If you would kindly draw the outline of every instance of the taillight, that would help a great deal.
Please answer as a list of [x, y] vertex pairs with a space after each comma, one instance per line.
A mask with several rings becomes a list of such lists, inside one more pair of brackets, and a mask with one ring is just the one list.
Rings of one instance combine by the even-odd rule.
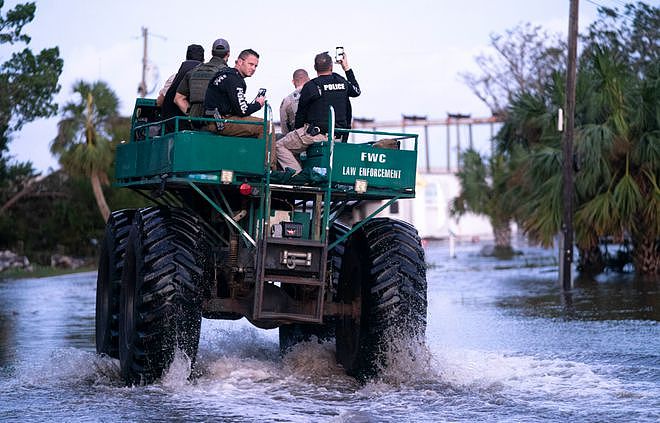
[[240, 185], [239, 190], [242, 195], [249, 195], [252, 193], [252, 189], [251, 185], [247, 183], [244, 183]]

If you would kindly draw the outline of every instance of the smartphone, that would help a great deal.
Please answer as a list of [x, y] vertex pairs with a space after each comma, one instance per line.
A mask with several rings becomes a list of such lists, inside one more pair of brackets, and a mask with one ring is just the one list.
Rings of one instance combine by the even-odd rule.
[[340, 46], [338, 46], [337, 48], [336, 46], [335, 58], [335, 62], [340, 64], [343, 59], [344, 53], [344, 48]]
[[256, 98], [265, 96], [267, 90], [264, 88], [260, 88], [255, 98], [255, 102], [256, 102]]

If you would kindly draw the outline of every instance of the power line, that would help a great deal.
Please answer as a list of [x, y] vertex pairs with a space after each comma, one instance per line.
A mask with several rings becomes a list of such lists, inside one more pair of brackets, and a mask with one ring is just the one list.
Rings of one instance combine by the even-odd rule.
[[[628, 23], [633, 24], [635, 20], [631, 17], [622, 13], [618, 9], [616, 5], [614, 7], [600, 3], [594, 0], [585, 0], [589, 3], [599, 8], [606, 8], [610, 10], [614, 13], [616, 17], [628, 21]], [[625, 9], [625, 5], [630, 4], [620, 0], [610, 0], [614, 2], [619, 6]]]

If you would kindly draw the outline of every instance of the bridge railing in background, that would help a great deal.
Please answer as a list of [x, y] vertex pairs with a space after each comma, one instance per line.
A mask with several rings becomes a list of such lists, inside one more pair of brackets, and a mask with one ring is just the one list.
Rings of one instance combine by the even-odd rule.
[[[402, 119], [397, 121], [375, 121], [374, 119], [354, 118], [353, 123], [353, 129], [368, 129], [376, 131], [386, 128], [396, 128], [403, 133], [410, 133], [414, 132], [420, 135], [418, 152], [418, 170], [423, 173], [455, 173], [462, 167], [461, 160], [461, 153], [470, 148], [477, 150], [483, 155], [489, 156], [493, 150], [493, 138], [501, 126], [503, 120], [499, 117], [473, 118], [469, 115], [457, 114], [448, 114], [447, 118], [441, 119], [429, 119], [425, 116], [407, 115], [402, 115]], [[350, 142], [358, 142], [353, 135]]]

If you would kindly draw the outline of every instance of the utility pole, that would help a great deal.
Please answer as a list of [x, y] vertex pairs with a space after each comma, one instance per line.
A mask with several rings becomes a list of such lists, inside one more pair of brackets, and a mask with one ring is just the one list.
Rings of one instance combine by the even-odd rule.
[[147, 93], [146, 77], [148, 61], [147, 50], [148, 30], [146, 27], [142, 27], [143, 46], [142, 73], [142, 78], [140, 83], [138, 87], [138, 93], [140, 97], [145, 97]]
[[578, 12], [579, 0], [570, 0], [570, 6], [568, 36], [568, 52], [566, 94], [566, 126], [563, 139], [563, 171], [562, 175], [563, 189], [562, 193], [563, 207], [560, 274], [560, 278], [563, 290], [567, 291], [572, 288], [572, 280], [571, 273], [573, 258], [573, 214], [574, 210], [573, 197], [574, 190], [573, 169], [573, 145], [575, 105], [576, 65], [578, 25]]

